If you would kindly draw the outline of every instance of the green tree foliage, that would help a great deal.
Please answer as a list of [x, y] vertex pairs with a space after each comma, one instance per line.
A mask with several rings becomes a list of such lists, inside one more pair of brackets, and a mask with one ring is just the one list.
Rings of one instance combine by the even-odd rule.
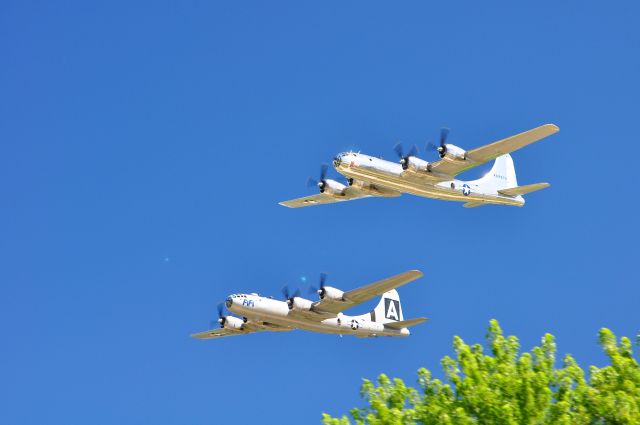
[[[384, 373], [378, 377], [377, 383], [365, 380], [360, 393], [369, 406], [351, 409], [350, 415], [356, 424], [384, 425], [417, 424], [510, 424], [640, 424], [640, 367], [633, 357], [631, 340], [623, 336], [618, 343], [614, 334], [606, 328], [600, 330], [599, 341], [611, 364], [602, 368], [590, 367], [588, 380], [583, 370], [570, 355], [565, 355], [560, 368], [556, 368], [556, 349], [554, 337], [546, 333], [539, 345], [529, 352], [519, 353], [520, 345], [516, 336], [505, 337], [497, 321], [491, 320], [486, 341], [491, 354], [486, 354], [480, 344], [469, 346], [459, 337], [454, 337], [455, 359], [447, 356], [441, 360], [446, 382], [433, 378], [429, 371], [423, 368], [418, 371], [418, 389], [408, 386], [400, 379], [390, 380]], [[346, 425], [351, 423], [348, 417], [336, 418], [323, 414], [324, 425]]]

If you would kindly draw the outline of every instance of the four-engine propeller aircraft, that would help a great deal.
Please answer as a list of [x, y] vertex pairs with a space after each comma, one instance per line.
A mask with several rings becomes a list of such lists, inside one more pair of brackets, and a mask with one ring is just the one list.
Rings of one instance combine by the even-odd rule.
[[[396, 145], [395, 149], [400, 158], [400, 164], [355, 152], [341, 153], [334, 158], [333, 163], [336, 170], [347, 178], [348, 186], [326, 177], [327, 165], [321, 166], [320, 181], [309, 180], [310, 185], [316, 185], [321, 190], [319, 194], [282, 202], [281, 205], [294, 208], [339, 202], [369, 197], [396, 197], [404, 193], [439, 199], [466, 202], [463, 206], [468, 208], [491, 204], [523, 206], [525, 201], [522, 195], [549, 187], [549, 183], [538, 183], [518, 187], [513, 161], [509, 153], [557, 132], [559, 128], [553, 124], [546, 124], [533, 129], [466, 152], [456, 145], [446, 143], [448, 129], [442, 129], [439, 146], [432, 146], [438, 153], [441, 159], [434, 162], [428, 162], [417, 157], [417, 150], [415, 146], [405, 155], [400, 144]], [[465, 181], [454, 179], [458, 174], [487, 162], [496, 159], [493, 168], [479, 180]]]
[[[409, 327], [425, 322], [427, 318], [404, 319], [399, 296], [395, 289], [424, 275], [417, 270], [412, 270], [347, 292], [325, 285], [326, 274], [321, 275], [320, 286], [317, 290], [320, 300], [315, 302], [301, 297], [299, 290], [290, 295], [287, 287], [283, 288], [286, 301], [276, 300], [270, 297], [263, 297], [256, 294], [236, 294], [228, 296], [225, 303], [228, 310], [243, 317], [224, 315], [222, 303], [218, 306], [219, 324], [220, 328], [193, 334], [194, 338], [207, 339], [266, 331], [290, 331], [294, 329], [301, 329], [323, 333], [344, 335], [349, 334], [361, 337], [386, 336], [409, 336]], [[357, 316], [344, 316], [343, 311], [360, 304], [379, 295], [383, 296], [372, 312]]]

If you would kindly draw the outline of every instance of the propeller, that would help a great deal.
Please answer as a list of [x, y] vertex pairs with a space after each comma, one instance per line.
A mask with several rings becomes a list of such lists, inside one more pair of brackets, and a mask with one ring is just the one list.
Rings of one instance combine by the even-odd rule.
[[321, 300], [324, 296], [324, 289], [327, 276], [327, 274], [323, 272], [320, 275], [319, 287], [317, 288], [313, 286], [310, 287], [310, 293], [316, 293], [320, 296]]
[[217, 306], [218, 318], [215, 322], [213, 319], [210, 323], [210, 328], [212, 328], [216, 325], [213, 324], [218, 324], [223, 329], [226, 321], [226, 317], [223, 313], [223, 303], [219, 303]]
[[320, 190], [321, 193], [323, 193], [325, 188], [326, 182], [326, 176], [328, 168], [328, 164], [322, 164], [320, 170], [320, 179], [316, 180], [310, 177], [307, 182], [307, 186], [309, 187], [313, 186], [317, 186]]
[[441, 129], [440, 138], [440, 142], [439, 146], [437, 146], [430, 142], [427, 146], [427, 149], [435, 151], [437, 151], [440, 157], [444, 158], [445, 155], [447, 150], [446, 145], [446, 143], [448, 136], [450, 130], [447, 128], [443, 128]]
[[295, 297], [299, 297], [301, 295], [301, 291], [298, 287], [295, 292], [291, 293], [290, 292], [288, 285], [286, 285], [282, 288], [282, 292], [284, 296], [286, 301], [290, 308], [293, 304], [293, 300]]
[[400, 163], [405, 171], [408, 167], [408, 161], [409, 157], [413, 156], [417, 156], [418, 152], [418, 148], [414, 144], [406, 155], [404, 156], [402, 143], [398, 143], [394, 146], [394, 150], [400, 159]]

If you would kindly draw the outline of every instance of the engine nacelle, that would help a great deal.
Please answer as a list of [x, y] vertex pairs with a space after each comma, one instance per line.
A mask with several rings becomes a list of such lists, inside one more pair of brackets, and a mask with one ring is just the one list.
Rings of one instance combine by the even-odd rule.
[[358, 180], [353, 179], [349, 179], [350, 186], [355, 188], [359, 191], [373, 196], [388, 197], [392, 197], [399, 196], [399, 192], [389, 189], [383, 187], [379, 187], [369, 183]]
[[338, 289], [332, 287], [326, 286], [320, 291], [320, 298], [323, 299], [327, 298], [331, 300], [340, 301], [344, 300], [343, 299], [344, 292]]
[[408, 169], [413, 171], [424, 172], [428, 172], [428, 161], [423, 160], [419, 158], [411, 156], [412, 157], [408, 157], [404, 165], [403, 164], [403, 169], [407, 170]]
[[326, 179], [321, 182], [320, 191], [322, 193], [337, 197], [344, 196], [344, 191], [347, 187], [345, 185], [331, 179]]
[[445, 147], [447, 148], [443, 151], [445, 152], [440, 152], [440, 157], [443, 158], [447, 156], [462, 160], [466, 159], [466, 151], [463, 149], [454, 145], [450, 144], [446, 144]]
[[244, 321], [245, 320], [232, 316], [226, 316], [224, 319], [223, 327], [228, 329], [241, 330], [243, 329]]
[[310, 311], [313, 303], [311, 300], [306, 299], [299, 297], [295, 297], [293, 298], [288, 300], [288, 306], [290, 310], [306, 311]]

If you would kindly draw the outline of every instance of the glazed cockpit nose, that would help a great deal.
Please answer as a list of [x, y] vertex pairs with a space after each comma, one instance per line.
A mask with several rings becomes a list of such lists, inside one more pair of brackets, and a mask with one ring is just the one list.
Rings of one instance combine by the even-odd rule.
[[225, 303], [225, 304], [227, 308], [231, 307], [231, 306], [233, 303], [232, 297], [227, 297]]
[[342, 158], [347, 154], [345, 153], [341, 153], [337, 155], [334, 158], [333, 163], [335, 167], [339, 166], [342, 162]]

